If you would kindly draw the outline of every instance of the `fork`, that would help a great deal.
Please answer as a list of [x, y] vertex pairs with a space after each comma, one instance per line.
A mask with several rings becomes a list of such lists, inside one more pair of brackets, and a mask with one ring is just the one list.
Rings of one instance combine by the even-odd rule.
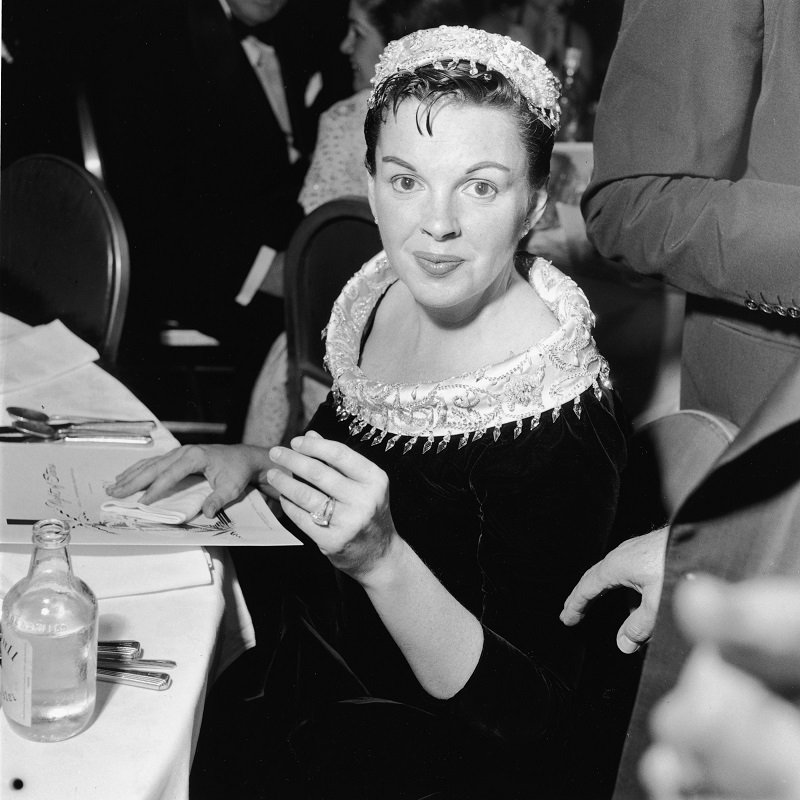
[[217, 520], [213, 527], [219, 532], [212, 534], [215, 536], [229, 532], [233, 529], [233, 522], [224, 510], [218, 511], [216, 516]]

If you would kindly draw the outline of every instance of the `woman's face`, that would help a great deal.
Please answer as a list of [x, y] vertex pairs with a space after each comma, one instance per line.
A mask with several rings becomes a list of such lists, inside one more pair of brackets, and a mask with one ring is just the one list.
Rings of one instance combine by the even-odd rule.
[[375, 67], [386, 44], [377, 29], [371, 24], [367, 15], [354, 0], [350, 1], [348, 17], [349, 21], [348, 33], [340, 46], [340, 51], [349, 56], [353, 72], [353, 86], [355, 92], [368, 87], [375, 72]]
[[378, 220], [382, 241], [392, 266], [420, 305], [454, 319], [466, 319], [504, 290], [513, 269], [513, 256], [526, 224], [532, 224], [541, 214], [547, 194], [542, 190], [532, 196], [527, 177], [527, 156], [511, 112], [500, 109], [442, 101], [434, 107], [431, 136], [421, 119], [421, 133], [416, 122], [420, 102], [410, 98], [401, 102], [396, 118], [390, 111], [380, 132], [376, 148], [376, 174], [369, 179], [369, 199]]

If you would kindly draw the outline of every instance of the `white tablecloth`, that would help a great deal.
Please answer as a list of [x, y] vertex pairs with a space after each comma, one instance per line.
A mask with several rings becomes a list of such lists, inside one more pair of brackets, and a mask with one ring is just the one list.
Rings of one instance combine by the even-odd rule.
[[[183, 800], [188, 797], [188, 779], [208, 686], [221, 671], [254, 642], [253, 629], [226, 549], [213, 547], [207, 551], [212, 580], [206, 585], [100, 600], [100, 639], [134, 638], [142, 643], [146, 657], [176, 660], [172, 688], [162, 692], [99, 682], [96, 711], [89, 728], [74, 738], [58, 743], [33, 743], [16, 736], [0, 713], [0, 796], [25, 800]], [[5, 409], [8, 404], [38, 408], [52, 414], [64, 413], [150, 419], [153, 414], [119, 382], [94, 364], [87, 364], [48, 382], [0, 395], [0, 424], [11, 424]], [[155, 432], [156, 447], [168, 447], [177, 444], [169, 432], [160, 424]], [[0, 321], [0, 331], [8, 337], [23, 327], [18, 322], [5, 318]], [[0, 459], [13, 459], [15, 448], [34, 446], [15, 443], [1, 443]], [[109, 546], [107, 557], [112, 564], [115, 549]], [[157, 552], [147, 558], [159, 559]]]

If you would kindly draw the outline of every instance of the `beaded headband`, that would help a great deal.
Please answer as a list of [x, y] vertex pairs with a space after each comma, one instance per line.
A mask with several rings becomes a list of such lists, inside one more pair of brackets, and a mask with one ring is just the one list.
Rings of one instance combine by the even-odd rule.
[[546, 66], [545, 60], [518, 42], [506, 36], [468, 27], [440, 26], [441, 27], [416, 31], [388, 44], [381, 55], [371, 82], [373, 87], [368, 103], [371, 108], [375, 105], [376, 94], [381, 83], [393, 74], [402, 71], [412, 71], [420, 66], [431, 65], [441, 69], [454, 66], [461, 61], [469, 61], [471, 75], [478, 75], [477, 63], [504, 75], [525, 98], [531, 110], [551, 128], [558, 130], [561, 110], [558, 103], [560, 83]]

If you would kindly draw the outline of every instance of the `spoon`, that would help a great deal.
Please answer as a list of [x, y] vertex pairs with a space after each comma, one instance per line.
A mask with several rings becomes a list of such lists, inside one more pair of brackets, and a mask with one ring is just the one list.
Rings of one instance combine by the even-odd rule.
[[61, 440], [67, 442], [92, 442], [145, 445], [153, 443], [152, 437], [148, 434], [139, 434], [121, 431], [114, 429], [99, 430], [88, 427], [78, 430], [74, 430], [70, 427], [58, 429], [41, 422], [16, 420], [13, 424], [14, 428], [33, 437], [50, 440]]
[[41, 423], [57, 427], [69, 425], [72, 430], [88, 428], [94, 431], [103, 430], [110, 430], [114, 432], [139, 433], [144, 433], [155, 428], [155, 420], [118, 420], [99, 418], [67, 417], [50, 417], [43, 412], [28, 408], [11, 406], [5, 410], [18, 421]]

